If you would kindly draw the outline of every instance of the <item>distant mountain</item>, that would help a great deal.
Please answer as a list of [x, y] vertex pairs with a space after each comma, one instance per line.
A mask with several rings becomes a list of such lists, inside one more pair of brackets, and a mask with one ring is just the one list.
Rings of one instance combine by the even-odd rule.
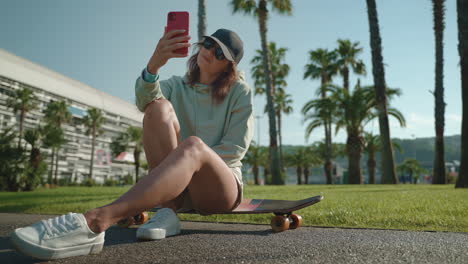
[[[405, 139], [394, 138], [393, 141], [401, 146], [402, 150], [402, 153], [394, 149], [395, 161], [397, 165], [403, 162], [407, 158], [414, 158], [420, 161], [423, 167], [430, 169], [432, 168], [434, 156], [434, 146], [435, 138], [432, 137], [425, 138]], [[444, 141], [445, 145], [445, 158], [446, 162], [452, 162], [455, 160], [460, 160], [461, 150], [461, 135], [454, 135], [452, 136], [446, 136]], [[289, 152], [293, 152], [300, 146], [296, 145], [286, 145], [282, 147], [285, 153]], [[346, 157], [340, 157], [335, 160], [343, 167], [347, 168], [348, 166]], [[367, 155], [363, 155], [362, 165], [365, 166], [367, 159]], [[377, 155], [378, 163], [380, 166], [380, 155]]]

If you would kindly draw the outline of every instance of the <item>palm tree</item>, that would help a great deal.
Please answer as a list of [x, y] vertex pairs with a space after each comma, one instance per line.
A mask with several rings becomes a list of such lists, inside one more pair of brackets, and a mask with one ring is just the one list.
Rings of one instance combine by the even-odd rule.
[[21, 166], [27, 159], [27, 157], [23, 151], [13, 145], [13, 141], [18, 134], [13, 131], [13, 127], [8, 127], [0, 131], [0, 160], [3, 162], [0, 162], [0, 190], [16, 191], [20, 190], [20, 184], [18, 180], [19, 176], [23, 173], [23, 166]]
[[48, 104], [44, 112], [46, 121], [52, 124], [59, 126], [70, 121], [72, 117], [72, 115], [69, 110], [69, 106], [66, 102], [62, 100], [63, 101], [53, 101]]
[[309, 184], [309, 180], [310, 168], [313, 167], [320, 165], [323, 161], [320, 157], [318, 152], [320, 151], [313, 145], [305, 148], [305, 156], [303, 172], [304, 176], [304, 182], [305, 184]]
[[82, 121], [84, 125], [85, 125], [87, 129], [85, 133], [87, 136], [91, 135], [92, 139], [92, 145], [90, 165], [89, 176], [88, 176], [90, 181], [92, 178], [93, 173], [94, 157], [94, 153], [96, 141], [96, 138], [104, 132], [101, 128], [105, 120], [101, 110], [96, 108], [92, 108], [87, 111], [87, 115], [85, 116], [84, 117]]
[[292, 15], [292, 5], [290, 0], [276, 1], [278, 0], [259, 0], [258, 3], [254, 0], [232, 0], [231, 3], [233, 9], [233, 13], [242, 12], [247, 15], [257, 16], [259, 25], [261, 41], [261, 45], [263, 53], [263, 63], [265, 71], [267, 102], [269, 121], [270, 147], [270, 164], [272, 175], [272, 184], [285, 184], [281, 173], [281, 167], [278, 149], [277, 134], [275, 112], [274, 105], [272, 76], [271, 71], [271, 59], [268, 52], [267, 29], [268, 12], [267, 3], [270, 3], [271, 9], [281, 14]]
[[42, 160], [42, 155], [39, 147], [41, 144], [43, 136], [42, 129], [40, 128], [35, 128], [37, 129], [32, 129], [26, 130], [24, 137], [26, 142], [30, 144], [31, 145], [30, 160], [29, 160], [32, 166], [33, 167], [37, 168]]
[[368, 158], [367, 163], [368, 170], [369, 176], [369, 184], [375, 184], [376, 165], [377, 165], [376, 159], [375, 156], [378, 151], [380, 151], [381, 147], [380, 140], [380, 136], [378, 135], [374, 135], [371, 133], [365, 133], [364, 140], [364, 152], [367, 153]]
[[207, 35], [206, 32], [206, 0], [198, 0], [198, 40], [201, 41], [203, 37], [203, 36]]
[[282, 113], [286, 114], [286, 115], [290, 114], [293, 110], [292, 106], [293, 100], [291, 99], [291, 95], [287, 94], [284, 90], [284, 89], [279, 88], [275, 95], [275, 98], [276, 112], [278, 124], [278, 132], [280, 148], [280, 159], [283, 160], [282, 139]]
[[264, 171], [264, 182], [269, 185], [272, 184], [272, 178], [270, 174], [270, 166], [269, 149], [266, 147], [259, 146], [259, 166], [263, 167]]
[[[43, 128], [44, 137], [43, 142], [45, 147], [53, 149], [52, 150], [50, 168], [49, 176], [48, 181], [49, 184], [55, 183], [56, 185], [58, 182], [58, 158], [55, 158], [55, 154], [61, 146], [67, 142], [65, 138], [64, 132], [62, 128], [58, 126], [52, 124], [48, 124]], [[55, 162], [55, 177], [53, 177], [54, 173], [54, 160]]]
[[256, 142], [252, 141], [252, 143], [251, 143], [248, 151], [242, 161], [252, 166], [252, 171], [254, 178], [254, 184], [256, 185], [260, 185], [259, 173], [260, 159], [260, 148], [261, 147], [257, 146]]
[[[377, 152], [381, 152], [382, 147], [381, 146], [380, 136], [378, 135], [374, 135], [371, 133], [366, 132], [364, 138], [364, 151], [367, 155], [368, 157], [367, 164], [369, 176], [369, 184], [375, 184], [376, 164], [377, 166], [376, 158], [376, 154]], [[396, 142], [392, 141], [393, 148], [397, 150], [401, 153], [402, 153], [402, 149], [400, 145]]]
[[[349, 183], [354, 184], [362, 184], [363, 180], [361, 168], [361, 159], [364, 146], [364, 126], [379, 115], [375, 111], [376, 104], [374, 87], [370, 86], [361, 87], [358, 81], [358, 83], [352, 92], [342, 87], [331, 85], [327, 86], [331, 93], [331, 99], [337, 103], [336, 120], [336, 129], [337, 133], [342, 128], [346, 129], [347, 135], [346, 151], [348, 155], [348, 161]], [[388, 113], [393, 116], [399, 121], [401, 126], [405, 126], [405, 120], [403, 116], [397, 109], [389, 108]], [[388, 89], [388, 96], [400, 94], [399, 90], [395, 89]]]
[[[317, 163], [313, 163], [313, 164], [317, 164], [322, 163], [326, 158], [328, 154], [326, 153], [328, 152], [326, 144], [322, 141], [317, 141], [319, 142], [314, 142], [310, 147], [311, 151], [315, 157]], [[335, 142], [332, 146], [332, 152], [333, 156], [331, 156], [331, 160], [341, 156], [345, 156], [346, 155], [345, 150], [345, 148], [343, 144], [337, 144]], [[335, 182], [334, 175], [332, 174], [329, 176], [333, 178], [331, 179], [327, 179], [328, 175], [325, 174], [326, 178], [326, 181], [330, 181]], [[333, 164], [331, 164], [330, 167], [333, 172]]]
[[127, 134], [129, 135], [129, 143], [133, 145], [134, 147], [134, 154], [135, 168], [136, 182], [138, 182], [139, 178], [140, 158], [141, 153], [143, 148], [143, 131], [141, 127], [130, 126], [127, 130]]
[[39, 183], [40, 183], [42, 174], [46, 168], [46, 166], [42, 159], [42, 155], [40, 150], [40, 146], [42, 142], [43, 136], [43, 131], [41, 127], [38, 128], [26, 130], [24, 137], [26, 142], [31, 145], [31, 150], [29, 160], [29, 165], [30, 171], [27, 172], [24, 189], [26, 191], [30, 191], [34, 190]]
[[116, 157], [123, 152], [125, 152], [127, 148], [128, 137], [127, 133], [122, 132], [115, 138], [113, 138], [110, 144], [110, 146], [111, 152], [113, 157]]
[[331, 125], [333, 121], [333, 117], [336, 110], [336, 104], [329, 98], [322, 98], [318, 99], [312, 100], [305, 104], [301, 111], [304, 116], [304, 122], [310, 121], [306, 128], [305, 136], [307, 141], [312, 131], [319, 127], [325, 127], [326, 135], [324, 147], [325, 147], [323, 161], [324, 159], [324, 168], [326, 179], [327, 184], [332, 184], [334, 183], [332, 175], [332, 171], [333, 167], [332, 158], [334, 155], [332, 147], [333, 145], [330, 146], [331, 140]]
[[363, 49], [359, 46], [359, 42], [355, 42], [353, 43], [349, 40], [338, 39], [338, 47], [336, 51], [338, 55], [338, 59], [337, 63], [339, 66], [339, 71], [343, 79], [343, 87], [349, 91], [349, 73], [350, 67], [355, 74], [362, 75], [366, 75], [366, 69], [365, 65], [362, 60], [358, 60], [357, 57], [362, 51]]
[[[304, 79], [308, 78], [313, 79], [321, 79], [321, 85], [319, 91], [321, 95], [321, 98], [325, 100], [323, 103], [326, 104], [326, 91], [325, 86], [332, 81], [333, 76], [338, 73], [338, 66], [337, 61], [338, 55], [336, 51], [329, 51], [326, 49], [318, 49], [309, 52], [309, 63], [305, 67]], [[327, 183], [332, 185], [332, 164], [331, 157], [333, 156], [332, 149], [331, 120], [328, 119], [329, 115], [328, 114], [322, 117], [327, 119], [324, 119], [321, 125], [324, 127], [325, 135], [326, 154], [324, 168], [327, 178]], [[303, 114], [306, 114], [308, 110], [306, 110], [309, 103], [306, 103], [302, 110]], [[332, 112], [329, 113], [331, 116]]]
[[[408, 173], [409, 175], [409, 183], [417, 183], [417, 180], [422, 173], [427, 173], [427, 170], [421, 167], [420, 163], [418, 160], [411, 158], [407, 158], [403, 163], [398, 166], [398, 171], [400, 171], [403, 177], [403, 182], [405, 183], [406, 182], [405, 178], [406, 178], [405, 174]], [[416, 176], [414, 180], [413, 181], [413, 177], [414, 173]]]
[[8, 108], [13, 108], [13, 111], [15, 114], [20, 113], [19, 132], [18, 145], [18, 149], [21, 148], [21, 141], [23, 137], [23, 131], [25, 118], [27, 113], [37, 108], [37, 104], [38, 98], [34, 94], [32, 90], [28, 88], [24, 88], [16, 91], [14, 96], [7, 99], [6, 104]]
[[457, 0], [457, 11], [458, 35], [459, 41], [458, 48], [460, 59], [461, 78], [462, 102], [462, 128], [461, 159], [461, 164], [458, 178], [455, 188], [468, 188], [468, 31], [466, 30], [468, 27], [468, 16], [466, 15], [468, 12], [468, 0]]
[[143, 131], [141, 127], [129, 126], [126, 131], [119, 134], [117, 138], [113, 139], [110, 146], [113, 155], [116, 156], [123, 152], [127, 149], [132, 145], [134, 149], [133, 156], [134, 154], [135, 176], [135, 182], [139, 181], [139, 168], [142, 167], [140, 162], [140, 158], [143, 147], [142, 137]]
[[305, 162], [305, 147], [300, 147], [295, 150], [295, 152], [288, 155], [287, 156], [288, 165], [296, 167], [297, 184], [300, 185], [304, 182], [302, 181], [303, 177], [303, 170]]
[[[274, 96], [274, 104], [277, 121], [280, 156], [281, 165], [283, 170], [282, 133], [281, 113], [289, 114], [292, 110], [291, 104], [293, 100], [289, 99], [290, 95], [286, 94], [284, 89], [286, 88], [287, 84], [285, 79], [289, 73], [289, 65], [284, 62], [285, 56], [287, 49], [285, 48], [277, 48], [275, 42], [270, 42], [268, 48], [270, 54], [272, 71], [271, 71], [273, 87], [272, 88]], [[255, 94], [264, 94], [266, 90], [265, 86], [266, 82], [262, 60], [263, 60], [263, 55], [261, 50], [256, 50], [256, 56], [251, 60], [252, 68], [252, 77], [255, 81]], [[268, 108], [266, 105], [264, 112], [268, 114]]]
[[[276, 94], [276, 88], [285, 88], [287, 85], [286, 78], [289, 73], [290, 68], [288, 64], [284, 63], [287, 49], [282, 47], [278, 48], [277, 47], [275, 42], [270, 42], [268, 46], [268, 50], [271, 61], [271, 72], [272, 88], [273, 94]], [[266, 91], [266, 78], [265, 71], [263, 63], [263, 53], [261, 49], [256, 49], [256, 54], [253, 58], [250, 63], [253, 65], [251, 69], [252, 74], [252, 78], [254, 79], [255, 90], [255, 94], [264, 94]]]
[[432, 184], [445, 184], [447, 180], [446, 177], [446, 173], [444, 153], [444, 125], [445, 121], [444, 117], [445, 111], [444, 93], [443, 80], [443, 40], [444, 24], [445, 0], [433, 0], [434, 34], [435, 32], [435, 49], [436, 47], [435, 56], [435, 88], [434, 92], [435, 102], [435, 130], [436, 134], [435, 143], [435, 152], [433, 170], [433, 175]]
[[372, 62], [374, 85], [375, 90], [377, 107], [379, 118], [380, 135], [382, 142], [382, 172], [383, 176], [382, 179], [383, 183], [396, 184], [398, 180], [395, 166], [393, 150], [391, 142], [389, 122], [388, 117], [386, 88], [385, 76], [382, 52], [380, 32], [379, 28], [378, 17], [375, 0], [366, 0], [367, 4], [370, 33], [370, 41], [372, 56]]
[[[63, 101], [53, 101], [49, 103], [44, 111], [44, 117], [49, 127], [56, 127], [61, 129], [62, 124], [70, 122], [72, 116], [69, 110], [69, 106], [66, 102], [62, 100]], [[51, 159], [56, 161], [55, 174], [55, 183], [57, 183], [58, 174], [58, 166], [59, 152], [62, 145], [59, 145], [55, 142], [51, 144], [54, 146], [52, 153], [53, 157]], [[52, 137], [58, 137], [58, 139], [64, 136], [62, 135], [57, 135], [57, 134]], [[53, 164], [52, 162], [50, 169], [53, 172]], [[66, 143], [65, 139], [58, 142]], [[54, 133], [59, 133], [55, 131]]]

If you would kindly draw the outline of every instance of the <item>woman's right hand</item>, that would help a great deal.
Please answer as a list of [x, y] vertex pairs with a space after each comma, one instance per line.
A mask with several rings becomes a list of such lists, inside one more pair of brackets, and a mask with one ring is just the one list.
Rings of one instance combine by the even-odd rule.
[[160, 39], [152, 56], [148, 64], [148, 69], [149, 73], [154, 74], [158, 73], [159, 69], [166, 64], [169, 59], [177, 57], [186, 57], [187, 55], [174, 52], [175, 50], [191, 46], [191, 44], [187, 42], [191, 37], [189, 35], [185, 36], [173, 37], [176, 35], [185, 33], [185, 30], [174, 30], [164, 34], [162, 38]]

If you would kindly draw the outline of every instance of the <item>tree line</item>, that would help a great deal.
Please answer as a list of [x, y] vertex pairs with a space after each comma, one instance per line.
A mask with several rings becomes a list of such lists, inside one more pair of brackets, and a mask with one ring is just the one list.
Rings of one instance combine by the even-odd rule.
[[[32, 89], [26, 87], [15, 91], [7, 100], [5, 105], [19, 115], [18, 132], [12, 127], [5, 128], [0, 134], [0, 158], [1, 162], [0, 171], [0, 190], [17, 191], [31, 191], [41, 184], [59, 185], [58, 168], [58, 163], [62, 148], [68, 141], [65, 134], [64, 126], [67, 124], [75, 126], [84, 126], [85, 130], [85, 135], [91, 138], [91, 150], [89, 168], [89, 172], [83, 184], [88, 186], [96, 184], [93, 178], [94, 159], [96, 142], [98, 137], [104, 133], [102, 126], [106, 121], [102, 110], [92, 107], [88, 109], [86, 115], [72, 124], [73, 117], [65, 100], [50, 101], [42, 112], [43, 116], [37, 127], [30, 129], [24, 129], [25, 119], [29, 112], [37, 110], [39, 102]], [[137, 181], [140, 164], [140, 155], [142, 148], [142, 128], [130, 126], [127, 130], [121, 133], [111, 144], [112, 155], [116, 156], [130, 147], [134, 148], [136, 179]], [[46, 163], [41, 149], [50, 149], [50, 164]], [[47, 178], [43, 177], [47, 174]]]
[[[324, 127], [325, 139], [324, 171], [327, 176], [327, 183], [332, 183], [331, 170], [333, 152], [332, 133], [333, 125], [336, 130], [344, 129], [348, 135], [346, 146], [349, 164], [350, 183], [362, 183], [360, 164], [361, 154], [366, 145], [364, 125], [372, 119], [378, 119], [380, 132], [378, 136], [382, 158], [382, 182], [393, 184], [398, 183], [388, 116], [394, 116], [403, 127], [405, 123], [403, 115], [396, 109], [390, 107], [389, 102], [392, 97], [400, 94], [399, 90], [388, 87], [386, 82], [382, 51], [382, 44], [377, 9], [375, 0], [366, 0], [372, 61], [373, 84], [364, 87], [358, 82], [351, 92], [349, 81], [349, 75], [351, 70], [356, 74], [365, 74], [365, 65], [356, 57], [362, 50], [357, 42], [346, 40], [338, 40], [338, 48], [332, 51], [321, 49], [310, 51], [310, 64], [306, 65], [305, 78], [319, 78], [322, 84], [317, 90], [319, 97], [308, 102], [301, 111], [309, 122], [305, 132], [309, 134], [317, 127]], [[284, 79], [290, 69], [280, 62], [284, 56], [285, 48], [276, 49], [275, 43], [267, 41], [267, 23], [271, 10], [281, 14], [292, 15], [292, 4], [290, 0], [231, 0], [232, 12], [255, 16], [258, 20], [262, 48], [257, 51], [257, 56], [252, 62], [257, 64], [252, 70], [252, 76], [255, 80], [256, 93], [265, 93], [267, 102], [265, 111], [268, 115], [269, 123], [269, 169], [272, 175], [272, 184], [284, 184], [284, 163], [281, 144], [281, 110], [285, 106], [275, 100], [281, 96], [288, 97], [284, 90], [286, 83]], [[433, 165], [433, 184], [447, 184], [444, 151], [444, 117], [445, 109], [443, 79], [443, 39], [445, 7], [445, 0], [431, 0], [433, 12], [435, 43], [435, 88], [433, 93], [435, 100], [435, 153]], [[457, 0], [459, 43], [458, 48], [460, 57], [461, 79], [463, 107], [463, 117], [468, 116], [468, 68], [467, 64], [468, 50], [468, 0]], [[468, 187], [468, 139], [468, 121], [463, 118], [462, 125], [461, 167], [456, 187]], [[343, 76], [343, 86], [338, 86], [332, 83], [332, 77], [337, 74]], [[198, 23], [206, 23], [206, 18]], [[282, 100], [290, 103], [290, 98]]]

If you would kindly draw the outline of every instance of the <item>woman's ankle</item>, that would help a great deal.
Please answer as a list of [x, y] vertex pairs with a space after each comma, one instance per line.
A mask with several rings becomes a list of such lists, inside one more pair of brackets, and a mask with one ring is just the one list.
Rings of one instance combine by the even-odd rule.
[[99, 233], [103, 232], [109, 228], [112, 224], [107, 223], [105, 215], [100, 207], [89, 211], [84, 214], [86, 220], [89, 228], [95, 233]]

